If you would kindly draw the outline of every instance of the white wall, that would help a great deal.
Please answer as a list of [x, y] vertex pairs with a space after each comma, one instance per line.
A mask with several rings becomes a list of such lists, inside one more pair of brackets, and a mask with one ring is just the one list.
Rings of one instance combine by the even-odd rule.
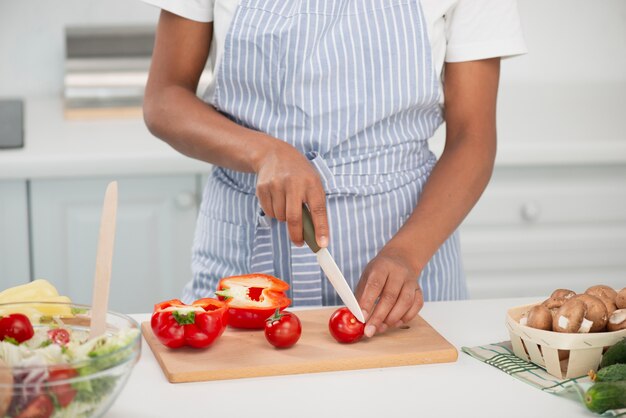
[[[526, 56], [505, 61], [503, 65], [503, 85], [526, 83], [566, 83], [583, 81], [593, 85], [609, 82], [626, 83], [626, 0], [518, 0], [530, 53]], [[157, 9], [135, 0], [0, 0], [0, 96], [23, 96], [60, 94], [62, 90], [64, 47], [64, 25], [104, 24], [155, 23], [158, 13]]]
[[594, 141], [612, 142], [626, 139], [626, 16], [626, 0], [518, 0], [529, 54], [503, 61], [499, 106], [498, 130], [501, 141], [513, 141], [542, 146], [546, 140], [566, 143]]
[[0, 0], [0, 96], [20, 96], [61, 95], [63, 80], [65, 51], [64, 40], [64, 26], [69, 25], [103, 25], [152, 24], [156, 22], [158, 10], [137, 0]]
[[626, 0], [518, 0], [524, 31], [530, 54], [505, 63], [504, 79], [508, 81], [521, 82], [533, 81], [538, 82], [555, 82], [562, 83], [583, 81], [592, 83], [618, 81], [626, 83]]

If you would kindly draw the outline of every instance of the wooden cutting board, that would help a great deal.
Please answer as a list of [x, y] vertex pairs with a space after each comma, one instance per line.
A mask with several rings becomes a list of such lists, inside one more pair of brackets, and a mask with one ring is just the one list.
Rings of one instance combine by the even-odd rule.
[[335, 308], [296, 311], [302, 323], [302, 336], [296, 345], [287, 349], [276, 349], [266, 341], [263, 330], [239, 330], [228, 328], [220, 338], [209, 348], [199, 350], [188, 348], [173, 350], [164, 346], [155, 338], [148, 322], [142, 324], [143, 334], [168, 380], [173, 383], [218, 380], [331, 371], [376, 368], [433, 363], [455, 362], [458, 356], [456, 349], [419, 316], [403, 329], [395, 329], [369, 339], [364, 339], [354, 344], [338, 344], [328, 332], [328, 321]]

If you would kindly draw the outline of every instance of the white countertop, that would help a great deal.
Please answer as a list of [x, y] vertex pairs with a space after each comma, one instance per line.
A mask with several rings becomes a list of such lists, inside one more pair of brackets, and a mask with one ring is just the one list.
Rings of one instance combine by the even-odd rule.
[[207, 172], [211, 168], [209, 164], [183, 156], [150, 134], [141, 118], [89, 120], [65, 120], [63, 114], [63, 105], [61, 100], [56, 97], [25, 100], [25, 145], [23, 149], [0, 150], [0, 179], [30, 179], [34, 178], [137, 175], [150, 174]]
[[[122, 393], [106, 416], [108, 418], [145, 418], [195, 416], [204, 417], [358, 417], [521, 417], [594, 417], [582, 404], [543, 392], [473, 358], [460, 352], [458, 361], [454, 363], [271, 377], [195, 383], [173, 384], [168, 383], [144, 339], [141, 358]], [[542, 297], [518, 299], [501, 299], [427, 303], [420, 314], [457, 348], [501, 341], [509, 339], [504, 324], [505, 311], [510, 307], [532, 303]], [[133, 315], [138, 322], [148, 320], [149, 314]]]
[[[0, 179], [26, 179], [64, 177], [109, 176], [192, 173], [206, 173], [211, 165], [183, 156], [150, 134], [141, 118], [86, 120], [81, 121], [64, 119], [62, 99], [54, 97], [28, 98], [25, 102], [25, 145], [22, 149], [0, 150]], [[518, 134], [519, 115], [512, 108], [528, 109], [525, 105], [509, 99], [507, 115], [498, 121], [500, 133], [496, 166], [558, 166], [576, 164], [626, 164], [626, 141], [614, 139], [612, 132], [620, 126], [606, 130], [603, 136], [591, 138], [583, 137], [573, 140], [569, 138], [543, 138], [541, 133], [545, 131], [546, 135], [555, 135], [558, 128], [548, 124], [551, 119], [535, 115], [533, 119], [537, 134], [527, 138], [531, 129]], [[440, 128], [430, 142], [435, 153], [440, 155], [444, 142], [444, 129]]]

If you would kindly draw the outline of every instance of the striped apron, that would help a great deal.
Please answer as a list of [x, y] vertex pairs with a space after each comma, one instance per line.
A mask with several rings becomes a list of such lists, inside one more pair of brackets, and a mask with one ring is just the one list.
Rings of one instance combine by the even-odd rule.
[[[236, 123], [286, 141], [306, 156], [319, 173], [326, 193], [330, 236], [329, 249], [352, 288], [356, 287], [364, 267], [393, 236], [413, 211], [436, 160], [426, 143], [442, 122], [442, 110], [438, 102], [439, 91], [424, 19], [419, 0], [242, 0], [235, 14], [226, 40], [223, 57], [215, 76], [216, 86], [212, 103], [217, 109]], [[221, 277], [252, 272], [272, 274], [288, 282], [294, 305], [336, 305], [341, 303], [307, 246], [297, 247], [290, 242], [285, 224], [265, 217], [255, 196], [256, 175], [215, 167], [206, 183], [195, 235], [192, 260], [193, 280], [185, 287], [183, 298], [186, 302], [211, 295]], [[419, 280], [426, 300], [448, 300], [468, 297], [460, 257], [458, 236], [456, 231], [440, 248], [423, 270]]]

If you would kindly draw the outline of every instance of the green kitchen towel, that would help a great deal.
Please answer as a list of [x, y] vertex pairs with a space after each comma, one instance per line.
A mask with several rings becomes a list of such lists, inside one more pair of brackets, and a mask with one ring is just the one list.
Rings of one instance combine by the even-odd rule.
[[[549, 374], [542, 368], [534, 364], [521, 359], [514, 354], [510, 342], [505, 342], [497, 343], [474, 347], [462, 347], [462, 351], [470, 356], [494, 367], [522, 381], [546, 392], [581, 402], [583, 401], [585, 392], [593, 383], [589, 377], [585, 376], [573, 379], [559, 379]], [[602, 416], [613, 417], [626, 416], [626, 409], [606, 411]]]

